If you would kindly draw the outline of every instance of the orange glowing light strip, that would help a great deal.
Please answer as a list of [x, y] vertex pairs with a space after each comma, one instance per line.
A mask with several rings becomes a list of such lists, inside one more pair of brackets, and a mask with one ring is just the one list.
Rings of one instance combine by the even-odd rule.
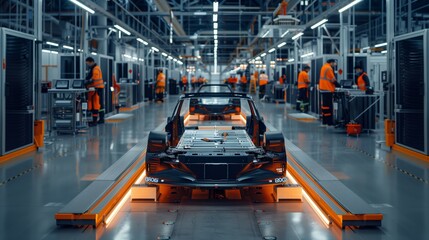
[[[331, 222], [329, 219], [314, 201], [307, 193], [304, 189], [302, 189], [304, 198], [305, 198], [310, 205], [311, 207], [319, 217], [328, 229]], [[292, 175], [287, 170], [287, 176], [291, 181], [294, 184], [298, 184], [298, 183]]]
[[[112, 221], [123, 206], [130, 197], [131, 195], [131, 188], [123, 197], [119, 202], [114, 208], [108, 216], [105, 221], [106, 225], [107, 228], [109, 225]], [[142, 174], [139, 176], [135, 182], [135, 184], [137, 184], [141, 183], [146, 175], [146, 170], [144, 170]]]

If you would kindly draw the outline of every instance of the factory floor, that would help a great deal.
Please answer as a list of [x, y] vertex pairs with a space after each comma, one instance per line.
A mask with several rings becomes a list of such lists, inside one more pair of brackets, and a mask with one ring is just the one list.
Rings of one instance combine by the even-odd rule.
[[163, 103], [144, 103], [141, 108], [132, 112], [133, 117], [118, 123], [108, 123], [98, 126], [78, 135], [54, 135], [46, 137], [46, 146], [38, 152], [25, 155], [0, 165], [0, 239], [169, 239], [193, 239], [197, 240], [214, 239], [260, 239], [271, 236], [282, 239], [429, 239], [429, 164], [395, 152], [389, 152], [376, 147], [383, 131], [362, 134], [358, 137], [348, 137], [342, 130], [321, 128], [319, 122], [301, 122], [288, 117], [291, 111], [285, 104], [263, 103], [255, 100], [263, 117], [275, 127], [282, 130], [285, 136], [323, 166], [363, 199], [385, 215], [381, 228], [340, 229], [334, 225], [325, 226], [306, 202], [258, 203], [250, 199], [234, 200], [194, 200], [186, 198], [177, 203], [128, 202], [109, 226], [77, 228], [56, 227], [54, 214], [86, 187], [100, 174], [170, 115], [178, 96], [171, 96]]

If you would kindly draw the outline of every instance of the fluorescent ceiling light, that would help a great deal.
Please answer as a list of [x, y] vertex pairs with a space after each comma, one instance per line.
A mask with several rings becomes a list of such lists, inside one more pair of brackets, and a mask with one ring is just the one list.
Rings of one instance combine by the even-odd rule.
[[281, 43], [276, 47], [280, 48], [286, 45], [286, 42], [283, 42]]
[[126, 54], [124, 54], [123, 57], [127, 58], [131, 58], [131, 56]]
[[301, 55], [302, 58], [308, 57], [313, 55], [314, 53], [315, 52], [311, 52], [306, 54]]
[[218, 44], [218, 40], [214, 40], [214, 43], [217, 44]]
[[254, 59], [256, 60], [261, 60], [261, 56], [260, 58], [259, 56]]
[[48, 53], [52, 52], [50, 50], [42, 49], [42, 52]]
[[117, 32], [117, 30], [111, 27], [110, 27], [107, 29], [113, 32]]
[[138, 60], [138, 58], [136, 57], [132, 57], [133, 60]]
[[218, 35], [214, 35], [214, 39], [217, 40], [218, 39]]
[[216, 0], [214, 3], [213, 1], [213, 12], [218, 12], [218, 8], [219, 4]]
[[361, 49], [364, 50], [370, 49], [370, 47], [368, 46]]
[[144, 44], [144, 45], [148, 45], [148, 43], [142, 39], [141, 38], [137, 38], [137, 42], [138, 41]]
[[162, 56], [167, 57], [169, 55], [163, 52], [162, 53], [161, 52]]
[[327, 22], [328, 22], [328, 19], [322, 19], [322, 20], [312, 26], [311, 25], [311, 29], [314, 29], [322, 25]]
[[73, 50], [74, 50], [74, 48], [70, 46], [65, 45], [61, 46], [66, 49]]
[[74, 4], [83, 9], [91, 14], [94, 14], [95, 12], [94, 10], [88, 7], [82, 3], [76, 0], [70, 0], [70, 2], [74, 3]]
[[259, 56], [264, 57], [268, 54], [264, 53], [263, 53]]
[[213, 21], [216, 22], [218, 21], [218, 14], [213, 14]]
[[272, 48], [267, 52], [271, 53], [275, 51], [275, 48]]
[[194, 12], [194, 15], [198, 16], [202, 16], [207, 15], [207, 12], [197, 11], [198, 12]]
[[91, 52], [91, 55], [97, 55], [97, 53], [95, 52]]
[[296, 60], [292, 58], [287, 60], [289, 61], [287, 62], [292, 62]]
[[137, 59], [142, 62], [145, 60], [142, 58]]
[[381, 44], [376, 44], [375, 47], [380, 47], [387, 46], [387, 43], [379, 43]]
[[156, 52], [159, 52], [159, 49], [155, 47], [152, 47], [151, 49]]
[[50, 53], [54, 54], [58, 54], [58, 51], [50, 51]]
[[387, 53], [387, 50], [383, 50], [385, 51], [382, 51], [380, 52], [384, 54]]
[[363, 0], [356, 0], [350, 3], [344, 7], [338, 10], [339, 13], [341, 13], [347, 10], [357, 4]]
[[286, 31], [286, 32], [281, 35], [281, 39], [282, 38], [288, 34], [289, 32], [289, 30]]
[[265, 38], [268, 34], [270, 31], [271, 30], [267, 30], [267, 32], [261, 36], [263, 37], [261, 38]]
[[131, 35], [131, 33], [122, 27], [116, 24], [113, 26], [116, 28], [127, 35]]
[[216, 29], [218, 28], [218, 23], [216, 22], [213, 23], [213, 28]]
[[214, 29], [214, 35], [217, 35], [218, 34], [218, 30], [216, 29]]
[[296, 40], [297, 39], [303, 35], [303, 32], [301, 32], [292, 37], [292, 40]]
[[49, 45], [58, 47], [59, 45], [59, 44], [52, 42], [47, 41], [46, 44]]

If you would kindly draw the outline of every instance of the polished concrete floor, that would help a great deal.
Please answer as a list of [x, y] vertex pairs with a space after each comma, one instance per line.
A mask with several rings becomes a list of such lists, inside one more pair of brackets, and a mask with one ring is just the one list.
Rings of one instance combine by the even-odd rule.
[[388, 152], [376, 147], [380, 133], [362, 134], [359, 138], [347, 137], [345, 133], [339, 130], [322, 128], [318, 122], [300, 122], [287, 117], [291, 111], [283, 104], [257, 103], [266, 120], [279, 129], [293, 142], [338, 178], [353, 191], [384, 214], [383, 226], [379, 228], [349, 229], [342, 230], [334, 226], [327, 227], [319, 219], [306, 202], [258, 203], [250, 199], [236, 200], [197, 200], [185, 199], [176, 203], [128, 202], [109, 226], [101, 226], [97, 229], [87, 228], [72, 228], [56, 227], [54, 214], [134, 145], [140, 141], [172, 112], [177, 97], [170, 97], [164, 104], [144, 103], [141, 108], [133, 112], [134, 117], [118, 123], [107, 123], [75, 136], [70, 135], [48, 136], [46, 147], [39, 152], [26, 155], [0, 165], [0, 239], [168, 239], [193, 239], [197, 240], [214, 239], [260, 239], [271, 236], [281, 239], [429, 239], [429, 183], [429, 164], [394, 152]]

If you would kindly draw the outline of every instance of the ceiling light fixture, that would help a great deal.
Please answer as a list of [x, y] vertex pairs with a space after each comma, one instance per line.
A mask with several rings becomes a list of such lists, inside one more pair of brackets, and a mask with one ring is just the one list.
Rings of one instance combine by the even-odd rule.
[[127, 35], [131, 35], [131, 33], [124, 28], [119, 25], [115, 24], [114, 27]]
[[213, 14], [213, 22], [217, 22], [218, 20], [218, 14]]
[[49, 45], [57, 47], [59, 46], [59, 44], [52, 42], [47, 41], [46, 44]]
[[71, 50], [74, 50], [74, 48], [70, 46], [64, 45], [63, 44], [63, 48]]
[[286, 32], [281, 35], [281, 39], [282, 38], [288, 34], [289, 32], [289, 30], [286, 31]]
[[156, 52], [159, 52], [159, 49], [155, 47], [152, 47], [151, 49]]
[[322, 19], [322, 20], [315, 24], [311, 26], [311, 29], [314, 29], [326, 23], [327, 21], [328, 23], [328, 19]]
[[339, 13], [341, 13], [347, 10], [357, 4], [363, 0], [356, 0], [350, 3], [344, 7], [338, 10]]
[[292, 37], [292, 40], [296, 40], [297, 39], [303, 35], [303, 32], [301, 32], [297, 34]]
[[375, 48], [380, 47], [387, 46], [387, 43], [379, 43], [381, 44], [377, 44], [373, 47], [377, 47]]
[[272, 48], [267, 52], [271, 53], [275, 51], [277, 49], [273, 48]]
[[216, 1], [214, 2], [213, 3], [213, 12], [218, 12], [219, 3]]
[[82, 3], [76, 0], [68, 0], [73, 3], [79, 7], [83, 9], [91, 14], [94, 14], [95, 12], [94, 10], [88, 7]]
[[281, 43], [276, 47], [280, 48], [286, 45], [286, 42], [283, 42]]
[[140, 38], [137, 38], [137, 42], [138, 41], [144, 44], [144, 45], [148, 45], [148, 42], [147, 42]]

